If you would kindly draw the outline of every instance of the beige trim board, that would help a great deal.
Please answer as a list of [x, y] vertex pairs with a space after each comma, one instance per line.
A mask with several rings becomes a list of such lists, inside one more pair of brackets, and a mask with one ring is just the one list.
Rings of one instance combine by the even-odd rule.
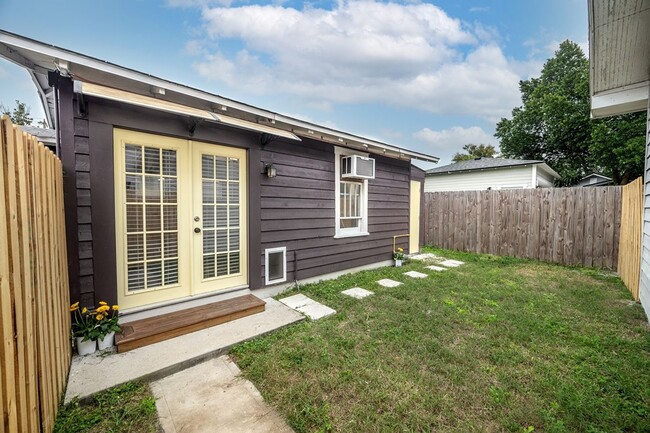
[[420, 237], [420, 232], [421, 188], [422, 186], [420, 181], [412, 181], [410, 183], [410, 197], [409, 220], [409, 254], [419, 252], [420, 247], [419, 243]]

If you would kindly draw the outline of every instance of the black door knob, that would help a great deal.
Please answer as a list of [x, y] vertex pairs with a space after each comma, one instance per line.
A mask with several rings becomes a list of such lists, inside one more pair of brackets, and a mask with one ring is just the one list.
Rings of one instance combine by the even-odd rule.
[[198, 227], [195, 227], [194, 230], [195, 233], [200, 233], [201, 231], [202, 230]]

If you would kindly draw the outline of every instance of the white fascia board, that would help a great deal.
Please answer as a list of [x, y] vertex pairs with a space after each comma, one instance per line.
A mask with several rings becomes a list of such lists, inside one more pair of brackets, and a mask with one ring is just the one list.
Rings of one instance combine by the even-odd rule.
[[599, 93], [591, 96], [591, 112], [592, 118], [600, 118], [647, 110], [650, 85], [650, 80], [636, 85]]
[[555, 178], [560, 178], [561, 176], [547, 164], [546, 163], [542, 163], [537, 166], [540, 168], [544, 171], [550, 175]]

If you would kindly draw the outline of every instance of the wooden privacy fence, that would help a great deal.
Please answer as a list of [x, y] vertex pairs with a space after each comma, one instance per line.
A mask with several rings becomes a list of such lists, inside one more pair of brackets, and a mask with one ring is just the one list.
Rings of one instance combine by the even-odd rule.
[[0, 349], [0, 404], [3, 414], [3, 422], [0, 426], [0, 432], [51, 432], [70, 366], [71, 350], [69, 334], [70, 316], [64, 217], [62, 168], [60, 160], [33, 137], [24, 133], [5, 116], [1, 122], [0, 173], [0, 335], [2, 342]]
[[643, 179], [639, 178], [634, 181], [622, 187], [621, 225], [620, 232], [620, 241], [618, 261], [618, 272], [621, 278], [632, 294], [635, 301], [639, 301], [640, 268], [641, 264], [642, 221], [643, 211]]
[[448, 192], [426, 193], [424, 210], [426, 244], [447, 249], [529, 258], [569, 265], [580, 265], [616, 269], [618, 261], [622, 187], [589, 187], [585, 188], [557, 188]]

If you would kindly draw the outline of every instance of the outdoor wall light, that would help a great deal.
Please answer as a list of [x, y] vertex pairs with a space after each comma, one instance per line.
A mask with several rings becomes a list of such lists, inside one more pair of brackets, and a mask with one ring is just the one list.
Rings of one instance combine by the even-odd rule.
[[267, 177], [270, 178], [276, 177], [277, 173], [277, 168], [272, 164], [267, 164], [265, 167], [265, 172]]

